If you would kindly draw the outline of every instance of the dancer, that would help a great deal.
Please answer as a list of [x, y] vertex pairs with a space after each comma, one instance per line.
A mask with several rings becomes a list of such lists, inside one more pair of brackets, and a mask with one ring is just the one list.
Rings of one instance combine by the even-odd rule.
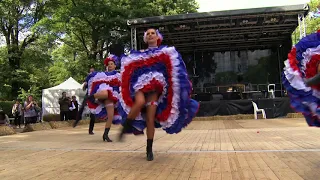
[[119, 100], [121, 105], [119, 109], [123, 118], [123, 128], [119, 136], [120, 141], [125, 133], [142, 134], [144, 129], [147, 128], [147, 143], [146, 152], [148, 161], [153, 161], [153, 153], [152, 149], [155, 129], [161, 127], [169, 134], [179, 133], [181, 129], [189, 124], [196, 115], [199, 105], [196, 101], [190, 98], [192, 89], [192, 86], [188, 78], [186, 67], [179, 53], [172, 47], [163, 46], [159, 47], [163, 39], [162, 35], [156, 29], [150, 28], [144, 33], [144, 42], [148, 45], [148, 49], [140, 51], [132, 51], [128, 56], [124, 56], [121, 60], [121, 95]]
[[[85, 106], [87, 106], [88, 90], [87, 91], [88, 85], [87, 86], [88, 77], [91, 73], [95, 72], [95, 70], [94, 66], [90, 66], [88, 76], [87, 75], [86, 79], [83, 84], [83, 91], [86, 91], [86, 93], [82, 102], [79, 110], [77, 114], [76, 119], [73, 125], [74, 129], [75, 128], [82, 118], [82, 116]], [[91, 113], [89, 113], [90, 118], [89, 129], [89, 135], [94, 135], [93, 128], [94, 130], [95, 119], [95, 115]]]
[[291, 101], [291, 105], [296, 111], [300, 112], [304, 115], [307, 122], [309, 126], [313, 126], [320, 127], [320, 80], [319, 76], [320, 70], [320, 30], [316, 33], [310, 34], [299, 41], [291, 51], [288, 55], [288, 59], [285, 63], [285, 67], [282, 76], [283, 84], [287, 91]]
[[87, 78], [88, 92], [87, 103], [90, 110], [93, 115], [94, 113], [96, 117], [100, 119], [105, 119], [107, 116], [107, 120], [105, 126], [105, 130], [103, 136], [103, 141], [112, 142], [108, 135], [111, 127], [111, 123], [116, 124], [121, 124], [121, 116], [117, 115], [117, 111], [114, 109], [117, 107], [119, 96], [119, 88], [121, 80], [120, 75], [115, 69], [118, 62], [118, 57], [114, 56], [115, 55], [111, 55], [105, 59], [104, 63], [108, 71], [104, 72], [93, 72], [89, 74]]

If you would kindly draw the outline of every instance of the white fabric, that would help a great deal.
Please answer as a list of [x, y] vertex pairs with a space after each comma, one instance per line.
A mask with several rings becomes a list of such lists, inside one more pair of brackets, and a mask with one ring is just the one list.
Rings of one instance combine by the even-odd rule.
[[161, 102], [162, 102], [165, 94], [166, 94], [167, 90], [166, 86], [167, 84], [165, 80], [165, 78], [162, 73], [156, 72], [149, 72], [148, 74], [144, 74], [139, 77], [136, 83], [133, 87], [133, 88], [135, 91], [136, 92], [140, 90], [145, 86], [147, 85], [154, 79], [160, 83], [163, 87], [162, 95], [160, 96], [158, 101]]
[[98, 72], [95, 76], [95, 77], [90, 79], [88, 83], [88, 88], [89, 94], [93, 83], [97, 81], [111, 81], [115, 79], [118, 79], [121, 83], [120, 73], [116, 73], [115, 75], [111, 75], [107, 76], [104, 72]]
[[[165, 47], [151, 55], [153, 56], [157, 56], [164, 53], [170, 56], [172, 67], [172, 81], [173, 83], [171, 88], [173, 89], [173, 97], [171, 106], [172, 106], [169, 116], [166, 122], [162, 122], [159, 124], [161, 124], [163, 128], [169, 128], [175, 121], [178, 118], [179, 114], [179, 107], [178, 105], [180, 101], [180, 82], [178, 76], [179, 67], [180, 61], [177, 60], [179, 56], [178, 52], [176, 51], [174, 47]], [[134, 62], [145, 61], [147, 61], [147, 57], [151, 56], [144, 53], [133, 53], [121, 59], [121, 73], [123, 73], [125, 69], [125, 67]], [[160, 75], [155, 72], [152, 72], [152, 75], [146, 75], [144, 76], [149, 78], [144, 80], [141, 77], [134, 86], [135, 87], [138, 89], [137, 87], [143, 87], [142, 84], [148, 84], [152, 79], [151, 77], [155, 78], [159, 78], [159, 82], [161, 83], [163, 75], [160, 76]], [[129, 112], [131, 108], [126, 104], [125, 103], [121, 97], [120, 102], [123, 108], [126, 113], [130, 113]], [[142, 118], [140, 112], [139, 119]]]
[[[118, 92], [114, 91], [113, 92], [113, 88], [107, 84], [105, 83], [101, 83], [103, 84], [100, 84], [98, 89], [97, 89], [96, 93], [104, 90], [107, 90], [112, 92], [112, 96], [113, 96], [119, 99], [120, 95]], [[90, 112], [94, 114], [99, 114], [105, 106], [104, 104], [100, 103], [99, 106], [98, 106], [94, 109], [90, 109]], [[90, 93], [91, 86], [88, 86], [89, 87], [89, 91]], [[90, 82], [92, 83], [88, 83], [91, 85], [92, 85], [93, 82]]]
[[306, 65], [310, 60], [313, 55], [320, 54], [320, 44], [318, 47], [314, 48], [309, 48], [301, 55], [305, 58], [301, 61], [302, 66], [301, 68], [303, 72], [306, 70]]
[[[298, 90], [302, 90], [306, 92], [312, 91], [313, 96], [314, 96], [320, 99], [320, 92], [317, 90], [310, 87], [307, 87], [304, 82], [299, 71], [297, 71], [293, 70], [289, 63], [289, 60], [288, 60], [286, 61], [285, 62], [284, 73], [286, 78], [289, 82], [291, 86]], [[302, 66], [301, 68], [304, 74], [304, 71], [305, 73], [307, 63], [310, 61], [311, 57], [315, 55], [320, 54], [320, 44], [318, 47], [314, 48], [308, 48], [303, 54], [304, 59], [301, 62]]]
[[[76, 81], [71, 77], [64, 82], [56, 86], [47, 89], [43, 89], [42, 92], [42, 116], [49, 114], [59, 114], [60, 112], [60, 104], [59, 106], [58, 99], [62, 96], [62, 92], [66, 92], [68, 97], [75, 96], [76, 96], [77, 101], [81, 103], [84, 97], [86, 92], [82, 90], [82, 85]], [[79, 106], [81, 105], [80, 103]], [[86, 113], [85, 111], [84, 114]]]

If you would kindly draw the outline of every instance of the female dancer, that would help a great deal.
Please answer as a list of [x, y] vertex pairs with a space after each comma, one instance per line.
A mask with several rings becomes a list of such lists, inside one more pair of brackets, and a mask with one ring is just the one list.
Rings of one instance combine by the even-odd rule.
[[148, 49], [141, 51], [131, 51], [130, 55], [124, 56], [121, 60], [121, 97], [119, 101], [121, 105], [119, 109], [123, 118], [127, 118], [123, 123], [123, 128], [120, 134], [120, 141], [125, 133], [143, 134], [144, 127], [147, 127], [147, 160], [152, 162], [153, 158], [152, 149], [155, 127], [162, 127], [167, 133], [171, 134], [180, 132], [182, 128], [188, 125], [196, 114], [199, 106], [198, 102], [195, 101], [190, 98], [192, 86], [188, 78], [186, 67], [180, 55], [173, 47], [159, 46], [163, 38], [157, 29], [149, 28], [144, 35], [144, 42], [148, 45]]
[[285, 62], [285, 66], [282, 78], [284, 87], [285, 87], [291, 100], [291, 106], [297, 111], [303, 113], [307, 122], [309, 126], [313, 126], [320, 127], [320, 83], [319, 79], [320, 67], [320, 31], [316, 32], [318, 33], [311, 34], [307, 36], [300, 40], [291, 51], [288, 56], [288, 60]]
[[93, 114], [100, 119], [105, 119], [107, 116], [107, 120], [105, 126], [105, 130], [103, 136], [103, 141], [112, 142], [112, 140], [108, 136], [109, 131], [111, 126], [111, 123], [116, 124], [121, 124], [121, 116], [117, 115], [117, 111], [115, 109], [118, 103], [119, 95], [119, 87], [121, 83], [120, 74], [115, 69], [119, 59], [115, 55], [111, 55], [105, 59], [104, 62], [107, 72], [93, 72], [89, 74], [87, 78], [88, 90], [88, 107]]

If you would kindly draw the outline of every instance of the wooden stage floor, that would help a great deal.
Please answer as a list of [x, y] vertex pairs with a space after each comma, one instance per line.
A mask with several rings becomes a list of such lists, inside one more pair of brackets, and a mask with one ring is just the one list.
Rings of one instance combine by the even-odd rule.
[[[184, 180], [191, 179], [219, 179], [223, 180], [234, 179], [288, 179], [292, 180], [299, 179], [320, 179], [320, 129], [307, 127], [304, 119], [275, 119], [277, 120], [195, 121], [180, 133], [175, 135], [167, 135], [161, 129], [157, 130], [154, 144], [155, 160], [151, 162], [145, 161], [145, 148], [146, 136], [126, 136], [125, 141], [112, 143], [102, 142], [103, 124], [96, 124], [95, 129], [96, 134], [92, 136], [88, 135], [88, 126], [81, 126], [74, 129], [68, 128], [53, 130], [32, 132], [0, 137], [0, 180], [35, 179], [45, 180], [49, 179], [74, 180], [89, 179], [178, 179]], [[115, 126], [111, 131], [111, 138], [115, 140], [120, 128]]]

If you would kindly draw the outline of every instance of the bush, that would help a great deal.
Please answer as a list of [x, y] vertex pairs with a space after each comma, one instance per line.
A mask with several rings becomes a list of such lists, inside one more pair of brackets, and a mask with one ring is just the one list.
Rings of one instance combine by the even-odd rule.
[[0, 101], [0, 109], [2, 109], [9, 117], [13, 117], [12, 112], [11, 113], [12, 109], [12, 108], [15, 102], [13, 101]]
[[43, 121], [47, 122], [54, 121], [60, 121], [60, 115], [58, 114], [47, 114], [49, 115], [44, 115], [43, 117]]

